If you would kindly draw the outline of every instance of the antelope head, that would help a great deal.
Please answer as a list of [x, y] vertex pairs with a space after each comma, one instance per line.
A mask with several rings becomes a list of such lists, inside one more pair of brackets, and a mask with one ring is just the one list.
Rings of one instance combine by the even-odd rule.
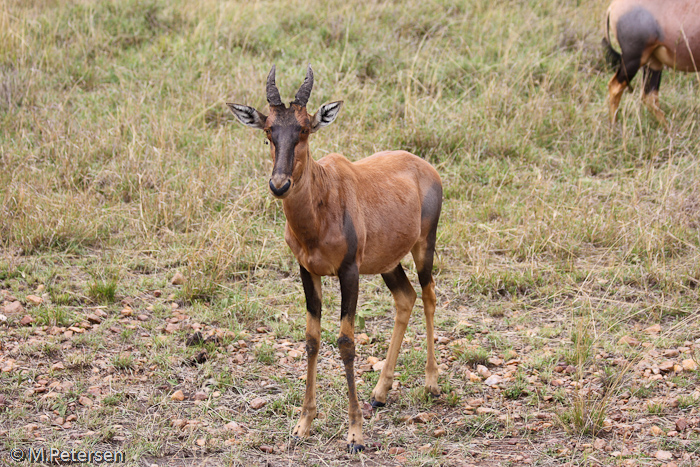
[[305, 172], [310, 156], [308, 144], [309, 135], [319, 129], [332, 123], [338, 114], [343, 102], [337, 101], [322, 105], [314, 115], [308, 115], [306, 107], [313, 87], [313, 71], [309, 64], [306, 77], [288, 108], [282, 102], [275, 81], [275, 66], [273, 65], [267, 79], [266, 91], [269, 108], [269, 115], [265, 115], [252, 107], [233, 103], [227, 104], [239, 121], [247, 126], [263, 130], [270, 143], [273, 168], [269, 183], [272, 194], [278, 198], [284, 198], [290, 194]]

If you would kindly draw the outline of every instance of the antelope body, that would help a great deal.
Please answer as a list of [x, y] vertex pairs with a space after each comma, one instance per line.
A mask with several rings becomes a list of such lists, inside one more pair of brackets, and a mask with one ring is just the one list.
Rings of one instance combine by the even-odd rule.
[[264, 131], [270, 143], [273, 169], [269, 185], [274, 196], [281, 199], [286, 218], [285, 239], [300, 264], [300, 274], [306, 299], [306, 348], [308, 360], [306, 389], [301, 416], [292, 433], [296, 437], [307, 437], [317, 412], [315, 392], [317, 359], [320, 345], [321, 276], [331, 275], [338, 276], [341, 288], [341, 320], [338, 345], [349, 389], [349, 428], [346, 445], [352, 453], [363, 449], [362, 414], [356, 393], [354, 371], [354, 325], [360, 274], [381, 274], [395, 301], [397, 312], [386, 362], [372, 396], [372, 407], [383, 407], [393, 382], [394, 370], [406, 327], [417, 296], [399, 261], [408, 253], [412, 252], [422, 289], [427, 339], [426, 388], [432, 395], [439, 395], [437, 363], [435, 359], [433, 318], [436, 300], [432, 270], [437, 227], [442, 201], [442, 187], [439, 175], [428, 162], [403, 150], [381, 152], [354, 163], [339, 154], [329, 154], [316, 162], [309, 154], [308, 135], [333, 122], [341, 107], [342, 101], [325, 104], [313, 115], [308, 115], [306, 107], [313, 84], [313, 73], [309, 65], [306, 78], [289, 107], [282, 103], [275, 82], [274, 65], [267, 79], [267, 98], [271, 108], [268, 116], [251, 107], [237, 104], [227, 104], [243, 124]]
[[700, 2], [696, 0], [614, 0], [607, 11], [604, 43], [610, 62], [618, 67], [608, 86], [611, 123], [614, 123], [622, 94], [639, 69], [643, 67], [644, 81], [643, 100], [661, 123], [666, 124], [664, 114], [659, 105], [658, 94], [663, 66], [686, 72], [696, 72], [700, 64]]

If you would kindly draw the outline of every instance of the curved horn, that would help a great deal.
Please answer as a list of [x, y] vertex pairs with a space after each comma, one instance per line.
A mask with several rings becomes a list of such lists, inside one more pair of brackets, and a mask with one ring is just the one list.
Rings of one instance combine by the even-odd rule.
[[281, 100], [280, 95], [275, 83], [275, 72], [276, 70], [275, 65], [273, 65], [267, 79], [266, 91], [267, 95], [267, 99], [268, 103], [272, 106], [276, 106], [283, 105]]
[[313, 85], [313, 73], [312, 69], [310, 65], [308, 65], [307, 72], [305, 79], [295, 96], [295, 103], [304, 107], [307, 105], [311, 92]]

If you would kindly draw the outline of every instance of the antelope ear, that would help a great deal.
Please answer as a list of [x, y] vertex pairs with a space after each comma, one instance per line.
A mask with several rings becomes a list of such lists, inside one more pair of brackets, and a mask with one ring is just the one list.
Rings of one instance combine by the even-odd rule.
[[311, 132], [315, 132], [322, 127], [329, 125], [335, 120], [342, 106], [343, 101], [337, 101], [322, 105], [312, 119]]
[[239, 121], [250, 128], [263, 129], [267, 118], [267, 116], [261, 113], [252, 107], [233, 103], [227, 103], [228, 106]]

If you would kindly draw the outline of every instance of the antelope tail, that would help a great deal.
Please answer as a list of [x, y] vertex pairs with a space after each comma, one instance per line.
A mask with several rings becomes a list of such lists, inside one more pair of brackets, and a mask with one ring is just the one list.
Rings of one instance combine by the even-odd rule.
[[602, 41], [603, 44], [606, 61], [610, 66], [617, 70], [621, 64], [621, 50], [615, 34], [611, 38], [610, 21], [610, 12], [609, 9], [606, 15], [605, 32], [605, 36]]

